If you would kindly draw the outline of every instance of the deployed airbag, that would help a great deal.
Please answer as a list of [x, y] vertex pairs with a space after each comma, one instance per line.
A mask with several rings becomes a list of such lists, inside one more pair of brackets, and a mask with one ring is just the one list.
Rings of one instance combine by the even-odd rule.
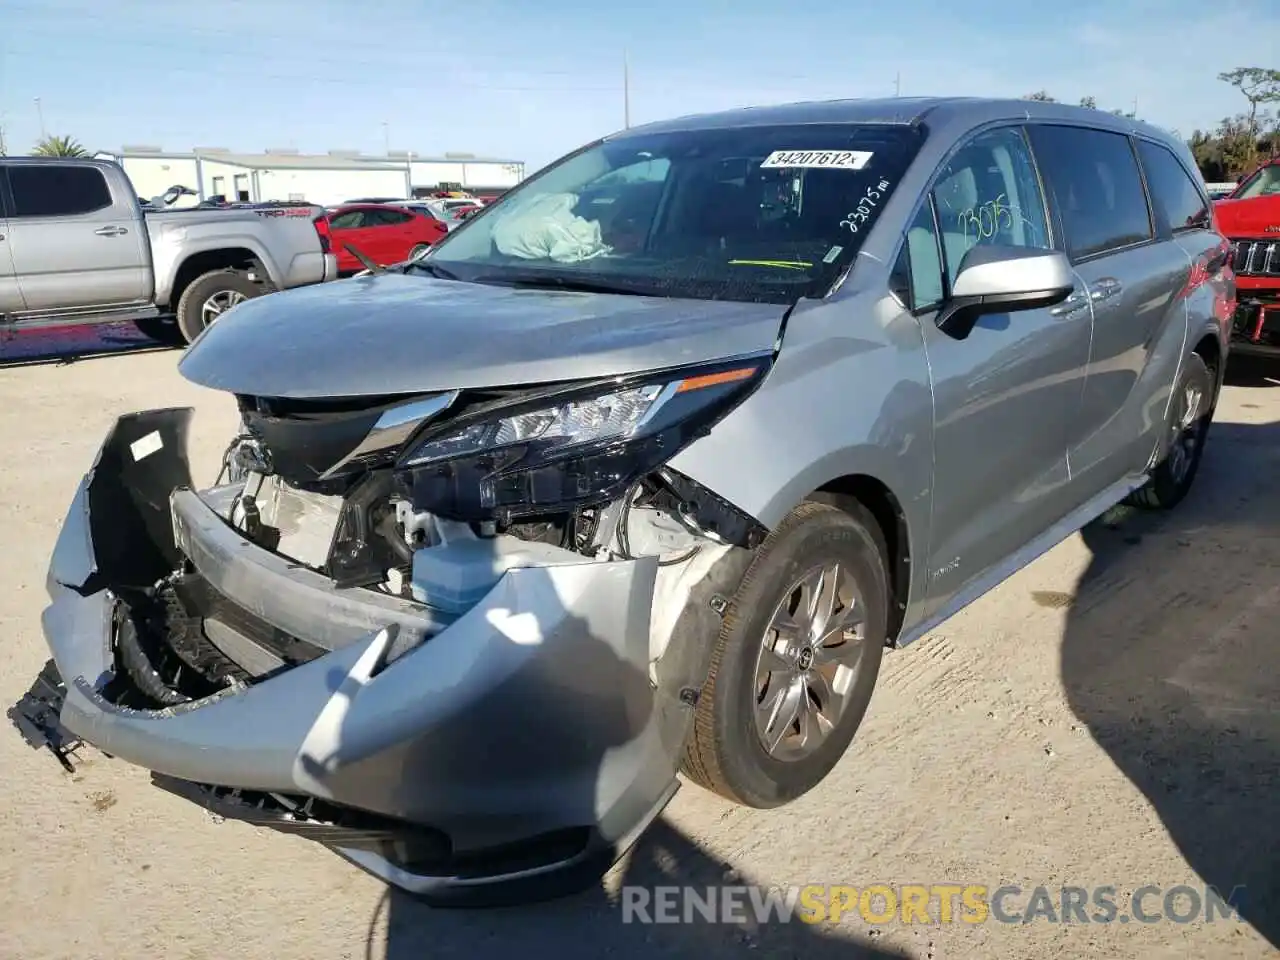
[[493, 240], [500, 254], [526, 259], [547, 260], [563, 263], [580, 262], [609, 253], [611, 248], [603, 243], [600, 224], [595, 221], [589, 221], [573, 213], [578, 197], [570, 192], [538, 197], [506, 214], [493, 231]]

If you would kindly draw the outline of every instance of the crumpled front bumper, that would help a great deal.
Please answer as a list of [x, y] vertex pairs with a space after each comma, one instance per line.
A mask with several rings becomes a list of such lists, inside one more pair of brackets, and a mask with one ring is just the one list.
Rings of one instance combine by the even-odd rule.
[[[63, 726], [105, 752], [185, 784], [190, 794], [213, 800], [212, 786], [293, 803], [313, 797], [353, 817], [316, 822], [312, 835], [392, 883], [423, 894], [523, 879], [620, 853], [670, 799], [691, 710], [678, 689], [660, 690], [649, 681], [648, 650], [656, 559], [511, 570], [477, 606], [449, 623], [420, 605], [365, 590], [335, 588], [330, 580], [249, 542], [191, 488], [185, 449], [189, 409], [131, 413], [118, 421], [75, 496], [49, 566], [43, 629], [67, 689], [60, 716]], [[327, 648], [325, 655], [194, 702], [149, 711], [121, 707], [103, 693], [118, 672], [112, 646], [119, 593], [143, 587], [185, 562], [226, 598], [279, 629]], [[286, 812], [273, 825], [308, 834], [306, 818]], [[538, 857], [537, 842], [560, 837], [559, 853]], [[528, 847], [519, 857], [485, 855]]]

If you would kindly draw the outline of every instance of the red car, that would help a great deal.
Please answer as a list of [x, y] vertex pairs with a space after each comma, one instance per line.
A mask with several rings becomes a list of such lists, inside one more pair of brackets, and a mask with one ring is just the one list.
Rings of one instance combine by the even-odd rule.
[[1232, 353], [1249, 353], [1280, 357], [1280, 160], [1272, 160], [1265, 163], [1249, 177], [1244, 179], [1232, 194], [1214, 204], [1214, 215], [1221, 232], [1231, 241], [1234, 271], [1237, 279], [1238, 307], [1234, 323]]
[[445, 236], [448, 231], [446, 226], [435, 218], [411, 208], [381, 204], [348, 204], [330, 211], [323, 219], [327, 225], [332, 250], [337, 256], [339, 273], [354, 273], [366, 268], [345, 246], [352, 243], [360, 252], [381, 266], [402, 262], [413, 257]]

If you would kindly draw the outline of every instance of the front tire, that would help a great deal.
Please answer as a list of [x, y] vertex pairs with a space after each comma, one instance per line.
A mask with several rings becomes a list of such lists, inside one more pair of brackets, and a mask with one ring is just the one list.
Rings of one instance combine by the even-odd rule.
[[1152, 471], [1148, 483], [1126, 499], [1133, 506], [1151, 510], [1170, 510], [1177, 506], [1189, 492], [1198, 472], [1215, 407], [1216, 373], [1199, 354], [1192, 353], [1175, 387], [1169, 409], [1168, 428], [1171, 434], [1169, 449], [1165, 457]]
[[178, 326], [185, 341], [190, 343], [225, 311], [246, 300], [260, 296], [265, 291], [243, 271], [225, 269], [208, 272], [198, 277], [184, 290], [178, 304], [176, 314]]
[[694, 782], [735, 802], [760, 809], [781, 806], [808, 792], [827, 776], [846, 751], [870, 703], [886, 642], [889, 596], [885, 546], [875, 519], [859, 506], [848, 512], [826, 504], [805, 502], [789, 514], [762, 545], [727, 609], [712, 655], [709, 673], [698, 701], [681, 771]]

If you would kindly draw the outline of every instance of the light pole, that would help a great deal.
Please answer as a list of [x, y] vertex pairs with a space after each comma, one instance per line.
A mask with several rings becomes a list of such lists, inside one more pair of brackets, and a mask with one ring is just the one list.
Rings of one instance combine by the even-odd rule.
[[624, 128], [629, 129], [630, 125], [629, 77], [629, 58], [627, 53], [624, 49], [623, 65]]
[[41, 140], [46, 139], [47, 135], [40, 97], [35, 97], [34, 102], [38, 116], [41, 134]]

